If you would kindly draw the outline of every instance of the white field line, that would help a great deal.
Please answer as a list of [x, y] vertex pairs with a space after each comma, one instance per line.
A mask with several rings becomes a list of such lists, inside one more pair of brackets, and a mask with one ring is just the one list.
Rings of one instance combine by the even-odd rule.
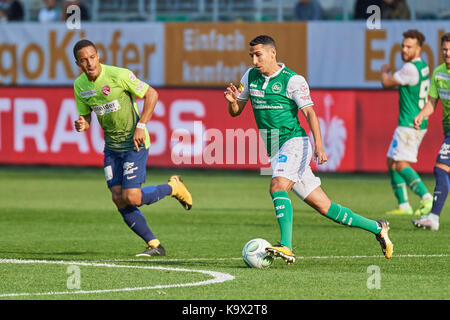
[[[74, 261], [58, 261], [36, 260], [6, 259], [0, 259], [0, 263], [11, 264], [31, 264], [35, 263], [73, 265], [97, 267], [121, 268], [138, 269], [144, 269], [163, 270], [185, 272], [195, 272], [210, 275], [213, 279], [197, 282], [180, 284], [166, 285], [160, 285], [143, 287], [95, 290], [83, 291], [85, 290], [77, 290], [58, 292], [28, 293], [18, 293], [0, 294], [0, 297], [33, 296], [76, 294], [103, 293], [113, 292], [134, 291], [179, 287], [198, 286], [224, 282], [232, 280], [235, 277], [225, 273], [203, 270], [186, 269], [165, 267], [147, 266], [136, 266], [111, 264], [106, 262], [166, 262], [189, 261], [221, 261], [240, 260], [243, 258], [233, 257], [228, 258], [199, 258], [177, 259], [153, 258], [147, 260], [143, 259], [129, 259], [99, 260], [98, 262]], [[354, 256], [321, 256], [295, 257], [300, 260], [319, 259], [352, 259], [375, 258], [385, 258], [380, 255], [365, 256], [363, 255], [356, 255]], [[450, 254], [406, 254], [402, 255], [394, 255], [393, 258], [435, 258], [450, 257]]]
[[179, 268], [147, 266], [139, 266], [121, 265], [101, 263], [94, 263], [71, 261], [58, 261], [36, 260], [6, 259], [0, 259], [0, 263], [11, 264], [53, 264], [72, 265], [94, 267], [121, 268], [136, 269], [162, 270], [180, 272], [194, 272], [208, 275], [213, 277], [212, 279], [203, 281], [187, 283], [167, 285], [161, 285], [138, 287], [97, 290], [74, 290], [58, 292], [25, 293], [16, 293], [0, 294], [0, 297], [34, 296], [49, 296], [54, 295], [77, 294], [107, 293], [114, 292], [135, 291], [170, 288], [181, 287], [197, 286], [213, 284], [229, 281], [234, 279], [234, 276], [226, 273], [204, 270], [199, 270]]
[[[147, 262], [171, 262], [194, 261], [220, 261], [241, 260], [241, 257], [232, 257], [228, 258], [181, 258], [177, 259], [157, 258], [152, 258], [145, 261]], [[346, 256], [296, 256], [296, 259], [304, 260], [317, 259], [352, 259], [375, 258], [385, 258], [381, 254], [377, 255], [368, 256], [364, 255]], [[398, 258], [429, 258], [450, 257], [450, 254], [413, 254], [395, 255], [395, 253], [391, 259]], [[108, 260], [98, 260], [98, 262], [141, 262], [146, 260], [138, 259], [112, 259]]]

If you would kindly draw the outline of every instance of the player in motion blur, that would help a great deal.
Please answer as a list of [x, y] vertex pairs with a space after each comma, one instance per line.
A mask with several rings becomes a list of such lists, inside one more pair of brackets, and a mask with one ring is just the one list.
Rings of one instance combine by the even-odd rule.
[[[313, 108], [313, 103], [310, 97], [309, 88], [305, 79], [277, 61], [276, 54], [276, 45], [274, 39], [266, 35], [260, 35], [250, 42], [250, 56], [254, 67], [248, 69], [242, 78], [239, 91], [233, 84], [229, 85], [224, 93], [230, 115], [234, 117], [241, 114], [248, 100], [251, 100], [254, 116], [267, 150], [273, 170], [273, 174], [270, 186], [270, 192], [281, 233], [281, 243], [266, 248], [267, 254], [276, 257], [281, 257], [289, 264], [295, 262], [295, 257], [292, 244], [293, 210], [288, 194], [291, 190], [309, 205], [323, 215], [336, 222], [347, 226], [361, 228], [374, 234], [381, 245], [385, 258], [391, 258], [393, 251], [393, 245], [388, 236], [389, 224], [384, 220], [370, 220], [355, 213], [351, 210], [330, 200], [320, 186], [322, 181], [314, 175], [309, 165], [313, 155], [318, 164], [322, 164], [327, 161], [327, 157], [323, 149], [321, 133], [318, 120]], [[313, 134], [315, 148], [314, 152], [305, 131], [300, 125], [298, 118], [298, 108], [302, 111]]]
[[437, 157], [434, 169], [434, 174], [436, 183], [434, 191], [432, 208], [430, 214], [422, 216], [421, 219], [411, 221], [417, 227], [437, 231], [439, 228], [439, 218], [449, 192], [450, 153], [450, 33], [445, 33], [441, 38], [441, 50], [444, 63], [439, 66], [433, 71], [429, 94], [429, 100], [422, 110], [414, 120], [415, 128], [419, 130], [424, 120], [433, 113], [440, 98], [443, 108], [443, 115], [442, 122], [445, 138]]
[[[145, 241], [148, 247], [145, 251], [137, 256], [165, 256], [165, 250], [148, 226], [144, 216], [138, 207], [156, 202], [169, 195], [175, 197], [187, 211], [192, 208], [192, 197], [179, 176], [174, 175], [169, 178], [168, 184], [152, 185], [141, 188], [146, 179], [146, 165], [150, 140], [146, 124], [150, 120], [158, 98], [158, 93], [146, 83], [138, 79], [130, 70], [113, 66], [101, 64], [95, 45], [90, 40], [80, 40], [75, 45], [73, 51], [76, 63], [83, 72], [74, 82], [74, 90], [79, 117], [74, 124], [78, 132], [86, 131], [90, 128], [92, 110], [96, 115], [100, 125], [104, 131], [105, 144], [104, 153], [104, 171], [107, 184], [112, 194], [112, 199], [127, 225], [133, 231]], [[140, 114], [136, 103], [135, 96], [145, 99], [142, 114]]]
[[387, 214], [402, 215], [413, 215], [413, 210], [408, 200], [406, 185], [417, 195], [421, 198], [419, 207], [415, 210], [414, 215], [424, 215], [430, 212], [433, 200], [431, 195], [419, 176], [410, 164], [417, 162], [417, 154], [423, 138], [427, 131], [428, 120], [423, 120], [418, 131], [414, 129], [414, 119], [424, 106], [428, 99], [429, 83], [429, 69], [425, 61], [421, 60], [421, 49], [425, 38], [423, 34], [417, 30], [409, 30], [403, 33], [402, 52], [402, 59], [405, 63], [400, 70], [389, 76], [390, 66], [386, 64], [381, 67], [381, 81], [383, 88], [399, 87], [399, 113], [398, 122], [387, 155], [387, 165], [394, 194], [398, 202], [398, 207], [387, 212]]

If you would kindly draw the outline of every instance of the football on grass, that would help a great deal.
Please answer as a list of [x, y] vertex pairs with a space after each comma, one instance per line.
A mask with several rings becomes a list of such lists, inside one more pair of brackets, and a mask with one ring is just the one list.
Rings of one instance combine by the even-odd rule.
[[244, 245], [242, 252], [242, 257], [247, 266], [254, 268], [267, 268], [271, 266], [273, 262], [273, 258], [267, 255], [265, 251], [265, 248], [272, 245], [267, 241], [261, 238], [257, 238], [249, 241]]

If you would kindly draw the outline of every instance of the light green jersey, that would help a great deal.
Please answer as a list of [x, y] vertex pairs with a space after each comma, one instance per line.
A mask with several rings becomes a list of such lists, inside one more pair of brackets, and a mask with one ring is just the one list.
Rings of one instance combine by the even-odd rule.
[[281, 64], [281, 68], [274, 74], [269, 77], [262, 74], [255, 68], [251, 68], [246, 72], [241, 80], [240, 96], [237, 99], [246, 101], [250, 98], [256, 123], [262, 137], [266, 144], [266, 147], [269, 157], [273, 155], [288, 140], [294, 137], [298, 137], [307, 136], [306, 132], [300, 125], [298, 118], [298, 109], [313, 105], [309, 93], [309, 88], [304, 78]]
[[450, 69], [447, 69], [445, 62], [436, 68], [433, 73], [430, 87], [429, 96], [436, 99], [439, 98], [441, 101], [443, 108], [443, 116], [442, 123], [445, 136], [450, 134]]
[[[134, 149], [133, 136], [135, 131], [136, 125], [140, 118], [135, 96], [142, 98], [148, 90], [149, 85], [139, 79], [128, 69], [101, 64], [102, 71], [96, 80], [92, 82], [88, 80], [86, 74], [82, 74], [74, 81], [74, 90], [78, 113], [81, 115], [88, 115], [93, 111], [96, 113], [98, 121], [104, 131], [105, 147], [106, 149], [117, 152], [130, 151]], [[146, 130], [145, 148], [147, 149], [151, 143], [147, 129]]]
[[[420, 59], [410, 61], [410, 67], [417, 69], [417, 71], [413, 69], [416, 76], [413, 84], [408, 83], [399, 87], [399, 111], [398, 126], [414, 128], [414, 119], [421, 110], [424, 107], [428, 97], [428, 93], [430, 85], [429, 76], [429, 69], [426, 63]], [[426, 118], [421, 124], [420, 129], [427, 129], [428, 121]], [[409, 71], [405, 67], [406, 71], [400, 70], [398, 76]], [[405, 78], [408, 76], [402, 76]]]

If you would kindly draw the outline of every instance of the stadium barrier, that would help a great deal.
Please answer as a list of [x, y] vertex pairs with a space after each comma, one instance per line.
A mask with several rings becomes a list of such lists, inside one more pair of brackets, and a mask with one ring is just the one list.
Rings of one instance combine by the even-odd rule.
[[[232, 118], [228, 113], [222, 90], [214, 89], [174, 89], [162, 88], [158, 90], [160, 98], [151, 120], [147, 125], [152, 141], [148, 165], [155, 167], [188, 167], [256, 170], [269, 167], [264, 143], [260, 137], [253, 118], [250, 103], [239, 117]], [[79, 133], [74, 130], [73, 123], [78, 117], [72, 88], [0, 87], [0, 164], [31, 164], [89, 166], [103, 166], [103, 135], [95, 116], [88, 132]], [[396, 124], [398, 112], [398, 93], [394, 91], [352, 90], [312, 90], [311, 94], [320, 122], [325, 149], [329, 159], [328, 163], [319, 167], [312, 163], [313, 170], [347, 172], [359, 171], [370, 172], [386, 172], [386, 155]], [[421, 172], [432, 172], [435, 158], [443, 137], [441, 121], [442, 109], [440, 105], [430, 119], [429, 129], [423, 141], [415, 168]], [[299, 118], [304, 127], [308, 127], [300, 111]], [[141, 109], [143, 101], [138, 100]]]

